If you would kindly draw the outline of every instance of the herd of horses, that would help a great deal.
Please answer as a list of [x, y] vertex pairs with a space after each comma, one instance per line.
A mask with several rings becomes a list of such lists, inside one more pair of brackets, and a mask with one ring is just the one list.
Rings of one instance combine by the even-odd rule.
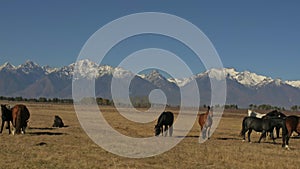
[[276, 135], [278, 139], [279, 137], [280, 127], [282, 130], [282, 147], [289, 149], [288, 144], [289, 146], [289, 140], [293, 132], [300, 134], [300, 117], [293, 115], [287, 116], [281, 112], [275, 110], [265, 114], [261, 114], [253, 111], [252, 110], [248, 110], [248, 116], [243, 119], [242, 125], [242, 129], [240, 134], [243, 138], [244, 141], [246, 132], [248, 132], [248, 142], [252, 142], [250, 138], [252, 130], [256, 131], [257, 132], [261, 132], [261, 135], [258, 141], [259, 143], [261, 139], [266, 137], [267, 132], [271, 133], [270, 134], [271, 139], [272, 137], [274, 144], [275, 142], [275, 138], [273, 134], [274, 129], [276, 129]]
[[[280, 130], [281, 128], [282, 132], [282, 147], [289, 149], [289, 140], [293, 132], [300, 134], [300, 117], [293, 115], [287, 116], [281, 112], [275, 110], [265, 114], [258, 113], [248, 109], [248, 116], [244, 117], [242, 123], [242, 128], [240, 134], [243, 138], [243, 141], [245, 141], [246, 134], [248, 131], [248, 142], [251, 142], [251, 134], [253, 130], [262, 133], [257, 143], [260, 143], [261, 139], [266, 138], [268, 132], [270, 136], [275, 144], [275, 138], [273, 132], [275, 128], [276, 132], [276, 137], [279, 138]], [[6, 105], [1, 104], [2, 117], [2, 121], [0, 133], [2, 133], [4, 127], [5, 121], [7, 124], [7, 129], [9, 130], [9, 134], [25, 134], [25, 132], [29, 118], [30, 118], [30, 113], [26, 106], [21, 104], [18, 104], [11, 108]], [[174, 116], [172, 112], [163, 112], [159, 117], [157, 123], [154, 128], [155, 130], [155, 136], [159, 136], [161, 132], [163, 136], [167, 136], [167, 131], [169, 132], [169, 136], [172, 136], [173, 132], [173, 128]], [[213, 123], [213, 113], [208, 105], [206, 113], [199, 114], [198, 122], [200, 126], [200, 137], [204, 138], [202, 139], [209, 138], [210, 134], [210, 130]], [[63, 124], [60, 118], [56, 117], [56, 120]], [[10, 122], [12, 125], [13, 130], [11, 132]]]
[[[276, 137], [279, 138], [280, 128], [282, 131], [282, 146], [289, 150], [289, 140], [293, 132], [300, 134], [300, 117], [293, 115], [287, 116], [283, 113], [277, 110], [274, 110], [268, 113], [264, 114], [258, 113], [248, 109], [248, 116], [244, 117], [242, 123], [242, 128], [240, 134], [245, 142], [246, 138], [246, 134], [248, 131], [248, 142], [252, 142], [250, 138], [253, 130], [262, 133], [257, 143], [260, 143], [262, 139], [267, 137], [267, 133], [270, 133], [271, 138], [275, 144], [275, 138], [273, 132], [275, 128], [276, 133]], [[172, 112], [163, 112], [159, 117], [156, 125], [155, 126], [155, 136], [157, 136], [161, 133], [165, 132], [164, 136], [168, 135], [166, 131], [169, 129], [169, 135], [172, 136], [173, 128], [174, 116]], [[206, 113], [199, 114], [198, 122], [200, 126], [200, 137], [204, 139], [210, 137], [210, 130], [213, 123], [213, 113], [208, 105]]]

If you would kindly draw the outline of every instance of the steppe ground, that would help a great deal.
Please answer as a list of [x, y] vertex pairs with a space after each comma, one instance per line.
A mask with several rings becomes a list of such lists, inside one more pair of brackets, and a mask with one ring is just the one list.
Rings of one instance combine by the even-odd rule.
[[[201, 144], [198, 143], [199, 130], [199, 125], [195, 122], [194, 126], [187, 136], [176, 146], [163, 154], [152, 157], [141, 159], [134, 159], [117, 156], [106, 151], [97, 145], [85, 134], [78, 121], [73, 105], [61, 104], [56, 104], [26, 103], [31, 115], [29, 126], [25, 135], [8, 135], [6, 128], [0, 136], [0, 168], [99, 168], [103, 169], [110, 168], [159, 168], [163, 169], [204, 168], [293, 168], [299, 168], [300, 140], [294, 138], [290, 140], [290, 151], [281, 148], [281, 139], [276, 140], [277, 144], [272, 144], [271, 140], [267, 140], [259, 144], [257, 142], [259, 135], [253, 132], [252, 137], [253, 143], [243, 142], [239, 135], [241, 128], [242, 119], [246, 114], [246, 110], [230, 111], [225, 111], [218, 127], [209, 140]], [[121, 133], [134, 137], [146, 137], [153, 136], [153, 128], [156, 121], [136, 127], [134, 123], [127, 122], [124, 118], [118, 117], [120, 116], [113, 107], [100, 107], [103, 113], [108, 122]], [[59, 115], [67, 126], [63, 128], [51, 128], [55, 115]], [[174, 114], [178, 113], [178, 110], [170, 109]], [[17, 104], [11, 101], [10, 105]], [[1, 104], [9, 102], [2, 101]], [[173, 132], [176, 133], [176, 127]]]

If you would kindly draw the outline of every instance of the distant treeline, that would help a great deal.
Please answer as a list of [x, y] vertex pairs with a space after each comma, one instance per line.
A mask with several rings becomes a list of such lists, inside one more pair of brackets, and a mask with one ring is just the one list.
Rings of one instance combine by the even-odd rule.
[[[265, 110], [269, 111], [270, 110], [274, 110], [285, 111], [286, 109], [285, 107], [273, 106], [269, 104], [262, 104], [260, 105], [250, 104], [248, 108], [248, 109]], [[224, 106], [224, 109], [239, 109], [238, 105], [234, 104], [229, 104]], [[290, 107], [290, 110], [295, 111], [296, 111], [300, 110], [300, 106], [295, 105]], [[202, 106], [205, 107], [206, 107], [206, 105]]]
[[[0, 100], [15, 101], [17, 101], [22, 102], [20, 101], [29, 102], [33, 102], [50, 103], [68, 103], [72, 104], [74, 102], [73, 99], [54, 98], [48, 98], [44, 97], [36, 98], [25, 98], [18, 96], [20, 97], [10, 97], [0, 96]], [[96, 100], [97, 104], [102, 105], [113, 105], [112, 101], [108, 99], [98, 98], [96, 98]], [[89, 103], [91, 100], [91, 98], [85, 98], [80, 102], [84, 102]], [[94, 97], [93, 100], [95, 100]]]
[[[0, 100], [15, 101], [20, 101], [37, 102], [48, 103], [46, 102], [53, 103], [70, 103], [70, 104], [74, 103], [73, 99], [52, 98], [41, 97], [39, 98], [24, 98], [20, 96], [18, 97], [10, 97], [0, 96]], [[86, 97], [81, 100], [80, 103], [89, 104], [91, 104], [95, 102], [95, 100], [98, 105], [105, 105], [112, 106], [115, 104], [112, 100], [108, 99], [100, 98]], [[149, 102], [148, 97], [132, 97], [131, 100], [132, 105], [137, 108], [147, 108], [151, 107], [151, 103]], [[250, 109], [267, 110], [278, 110], [285, 111], [286, 109], [285, 107], [271, 106], [273, 105], [265, 104], [258, 105], [254, 104], [250, 104], [248, 108]], [[229, 104], [224, 106], [225, 109], [239, 109], [238, 105], [234, 104]], [[290, 110], [295, 111], [296, 111], [300, 110], [300, 106], [296, 105], [290, 107]], [[120, 101], [117, 101], [118, 106], [122, 106], [126, 107], [127, 106]], [[179, 106], [172, 106], [168, 105], [165, 107], [181, 107]], [[202, 107], [205, 108], [208, 106], [204, 104]], [[220, 107], [219, 105], [215, 105], [216, 107]]]

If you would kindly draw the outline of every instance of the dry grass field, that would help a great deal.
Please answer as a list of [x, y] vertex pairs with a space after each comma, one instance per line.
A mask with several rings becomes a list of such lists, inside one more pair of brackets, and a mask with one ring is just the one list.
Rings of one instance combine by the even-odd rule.
[[[172, 149], [160, 155], [142, 159], [133, 159], [121, 157], [110, 153], [104, 150], [93, 142], [84, 132], [80, 126], [73, 105], [51, 104], [42, 104], [24, 103], [28, 108], [31, 114], [29, 126], [25, 135], [8, 135], [8, 130], [5, 130], [0, 136], [0, 168], [98, 168], [102, 169], [111, 168], [135, 168], [139, 169], [144, 168], [178, 169], [187, 168], [292, 168], [299, 168], [300, 140], [296, 139], [290, 139], [290, 151], [281, 148], [281, 139], [276, 140], [277, 144], [272, 144], [272, 140], [267, 140], [259, 144], [257, 142], [259, 135], [252, 133], [252, 139], [253, 143], [243, 142], [239, 135], [241, 128], [241, 121], [246, 112], [225, 112], [218, 127], [209, 140], [202, 144], [198, 144], [199, 127], [196, 123], [188, 135], [176, 146]], [[124, 119], [119, 117], [114, 108], [110, 107], [101, 107], [102, 112], [104, 112], [105, 117], [115, 129], [124, 134], [134, 137], [145, 137], [153, 135], [153, 129], [155, 122], [136, 127], [134, 123], [127, 122], [123, 123]], [[59, 115], [68, 127], [62, 128], [51, 128], [55, 115]], [[178, 110], [170, 110], [177, 114]], [[176, 127], [173, 132], [176, 133]], [[9, 103], [13, 105], [17, 103]]]

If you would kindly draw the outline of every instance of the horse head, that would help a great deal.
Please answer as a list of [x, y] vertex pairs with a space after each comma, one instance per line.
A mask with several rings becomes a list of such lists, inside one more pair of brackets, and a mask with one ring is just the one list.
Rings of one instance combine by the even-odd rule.
[[161, 132], [161, 127], [157, 125], [156, 124], [154, 128], [155, 130], [155, 136], [158, 136]]

